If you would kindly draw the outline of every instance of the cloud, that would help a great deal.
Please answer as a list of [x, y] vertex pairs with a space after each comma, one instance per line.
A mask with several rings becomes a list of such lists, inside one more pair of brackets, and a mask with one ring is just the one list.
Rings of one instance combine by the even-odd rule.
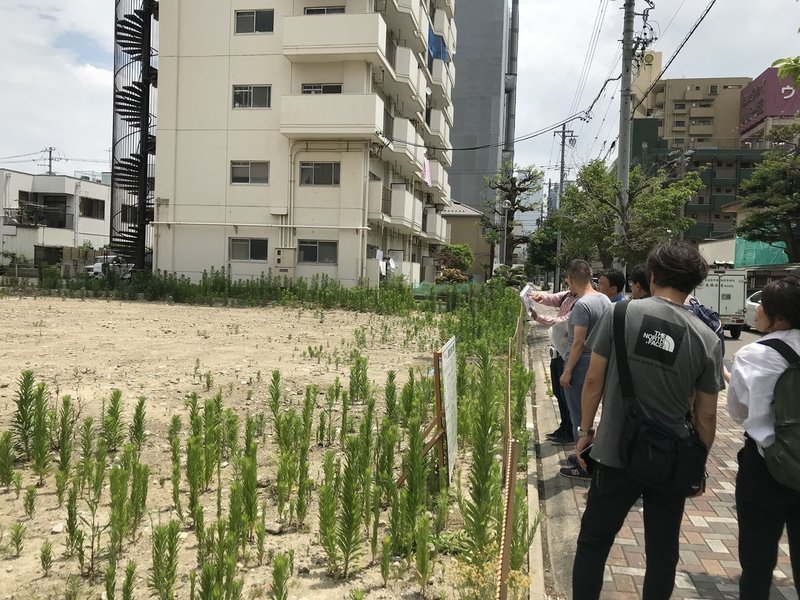
[[[596, 0], [539, 0], [535, 2], [521, 2], [520, 66], [517, 114], [517, 135], [537, 130], [567, 117], [574, 100], [576, 89], [600, 2]], [[794, 0], [773, 0], [769, 2], [753, 2], [749, 0], [727, 0], [716, 4], [667, 72], [664, 78], [757, 76], [778, 57], [797, 54], [800, 41], [797, 30], [800, 19], [800, 5]], [[566, 163], [573, 176], [580, 164], [606, 150], [617, 134], [619, 107], [618, 86], [612, 85], [597, 104], [590, 122], [575, 121], [568, 126], [578, 137], [575, 149], [568, 149]], [[618, 55], [622, 28], [622, 1], [603, 0], [607, 7], [593, 63], [579, 108], [586, 108], [600, 89]], [[653, 48], [662, 51], [665, 63], [700, 15], [707, 2], [656, 0], [656, 9], [650, 13], [650, 20], [660, 37]], [[519, 164], [551, 165], [545, 176], [558, 180], [559, 140], [550, 133], [516, 145], [516, 159]], [[613, 75], [620, 74], [618, 65]]]
[[[111, 144], [113, 66], [113, 4], [100, 0], [73, 0], [69, 2], [50, 0], [36, 0], [35, 4], [30, 2], [19, 4], [4, 3], [0, 9], [0, 55], [3, 59], [3, 67], [0, 71], [0, 113], [4, 116], [0, 124], [0, 156], [33, 152], [48, 146], [55, 146], [69, 158], [107, 158], [107, 150]], [[56, 164], [56, 172], [71, 174], [76, 170], [108, 170], [107, 164], [63, 161]], [[41, 171], [34, 162], [0, 165], [35, 172]]]

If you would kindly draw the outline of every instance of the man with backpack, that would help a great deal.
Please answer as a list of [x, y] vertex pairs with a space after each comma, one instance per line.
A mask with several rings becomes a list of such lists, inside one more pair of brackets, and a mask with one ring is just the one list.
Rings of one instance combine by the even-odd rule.
[[[572, 578], [574, 600], [596, 600], [601, 594], [606, 559], [617, 534], [633, 504], [643, 496], [646, 563], [643, 596], [649, 600], [666, 600], [671, 596], [679, 554], [679, 534], [688, 487], [675, 487], [672, 477], [652, 478], [657, 464], [659, 474], [684, 466], [675, 452], [672, 462], [651, 463], [648, 453], [633, 453], [647, 428], [664, 432], [675, 448], [702, 445], [698, 472], [701, 479], [706, 456], [714, 440], [718, 392], [724, 387], [718, 338], [704, 323], [682, 307], [687, 296], [707, 275], [707, 264], [692, 245], [684, 242], [670, 241], [655, 247], [647, 261], [652, 297], [618, 304], [601, 318], [586, 344], [592, 348], [591, 360], [583, 388], [581, 418], [576, 449], [584, 468], [589, 467], [584, 450], [594, 442], [588, 454], [595, 466], [578, 540]], [[596, 435], [592, 426], [602, 397], [603, 409]]]
[[772, 282], [763, 288], [760, 305], [756, 311], [756, 325], [765, 334], [759, 341], [743, 347], [735, 354], [727, 400], [730, 416], [745, 429], [745, 444], [737, 455], [739, 466], [736, 482], [736, 505], [739, 528], [739, 558], [741, 565], [740, 598], [750, 600], [769, 599], [774, 569], [777, 563], [779, 541], [785, 528], [787, 533], [795, 590], [800, 594], [800, 269], [791, 275]]

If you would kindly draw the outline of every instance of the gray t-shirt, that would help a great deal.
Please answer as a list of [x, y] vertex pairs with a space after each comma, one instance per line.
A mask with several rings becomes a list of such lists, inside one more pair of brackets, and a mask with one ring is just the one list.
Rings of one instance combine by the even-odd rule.
[[[587, 340], [593, 329], [599, 321], [601, 316], [610, 308], [611, 302], [605, 294], [589, 294], [579, 298], [573, 307], [568, 320], [568, 328], [567, 351], [565, 361], [569, 359], [571, 348], [574, 338], [574, 330], [576, 326], [587, 327], [587, 332], [586, 336]], [[581, 358], [588, 359], [591, 353], [591, 348], [586, 344]]]
[[[722, 373], [722, 354], [719, 349], [720, 341], [716, 334], [702, 321], [692, 313], [662, 298], [653, 297], [631, 302], [627, 309], [625, 339], [632, 380], [639, 408], [645, 418], [664, 425], [680, 435], [687, 435], [685, 417], [690, 409], [696, 391], [713, 394], [725, 388]], [[594, 352], [608, 359], [602, 402], [602, 412], [591, 456], [602, 464], [614, 467], [622, 467], [619, 442], [628, 409], [621, 395], [613, 337], [613, 310], [609, 310], [594, 329], [587, 345]]]

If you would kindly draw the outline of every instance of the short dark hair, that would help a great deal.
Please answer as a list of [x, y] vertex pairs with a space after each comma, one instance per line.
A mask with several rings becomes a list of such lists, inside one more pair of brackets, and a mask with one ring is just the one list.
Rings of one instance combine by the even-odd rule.
[[610, 286], [616, 287], [618, 293], [624, 293], [626, 281], [624, 273], [617, 269], [612, 268], [604, 270], [600, 274], [600, 276], [605, 276], [608, 280]]
[[587, 261], [580, 259], [573, 259], [568, 263], [566, 271], [569, 276], [581, 283], [587, 283], [591, 281], [592, 277], [592, 269]]
[[781, 319], [787, 321], [793, 329], [800, 329], [800, 279], [790, 276], [770, 282], [762, 289], [761, 300], [761, 305], [765, 315], [772, 320]]
[[670, 287], [687, 294], [704, 281], [708, 273], [708, 264], [696, 248], [688, 242], [672, 240], [658, 245], [650, 253], [646, 263], [648, 272], [652, 275], [654, 284], [660, 287]]
[[636, 265], [631, 271], [628, 278], [631, 283], [637, 283], [645, 290], [648, 295], [650, 294], [649, 283], [649, 276], [645, 264]]

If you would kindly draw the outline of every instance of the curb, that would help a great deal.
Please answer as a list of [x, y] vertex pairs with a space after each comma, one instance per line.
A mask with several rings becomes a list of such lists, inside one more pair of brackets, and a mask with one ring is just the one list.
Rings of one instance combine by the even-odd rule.
[[[533, 359], [531, 352], [532, 348], [530, 343], [525, 343], [526, 355], [529, 368], [534, 374], [533, 388], [527, 407], [527, 429], [530, 433], [528, 448], [528, 462], [527, 466], [528, 480], [527, 490], [528, 496], [528, 524], [534, 522], [540, 510], [538, 458], [536, 452], [537, 436], [534, 410], [537, 400], [546, 398], [545, 374], [541, 366], [541, 361]], [[530, 585], [529, 596], [530, 600], [542, 600], [548, 598], [545, 583], [545, 572], [542, 528], [544, 517], [537, 530], [528, 553]]]

